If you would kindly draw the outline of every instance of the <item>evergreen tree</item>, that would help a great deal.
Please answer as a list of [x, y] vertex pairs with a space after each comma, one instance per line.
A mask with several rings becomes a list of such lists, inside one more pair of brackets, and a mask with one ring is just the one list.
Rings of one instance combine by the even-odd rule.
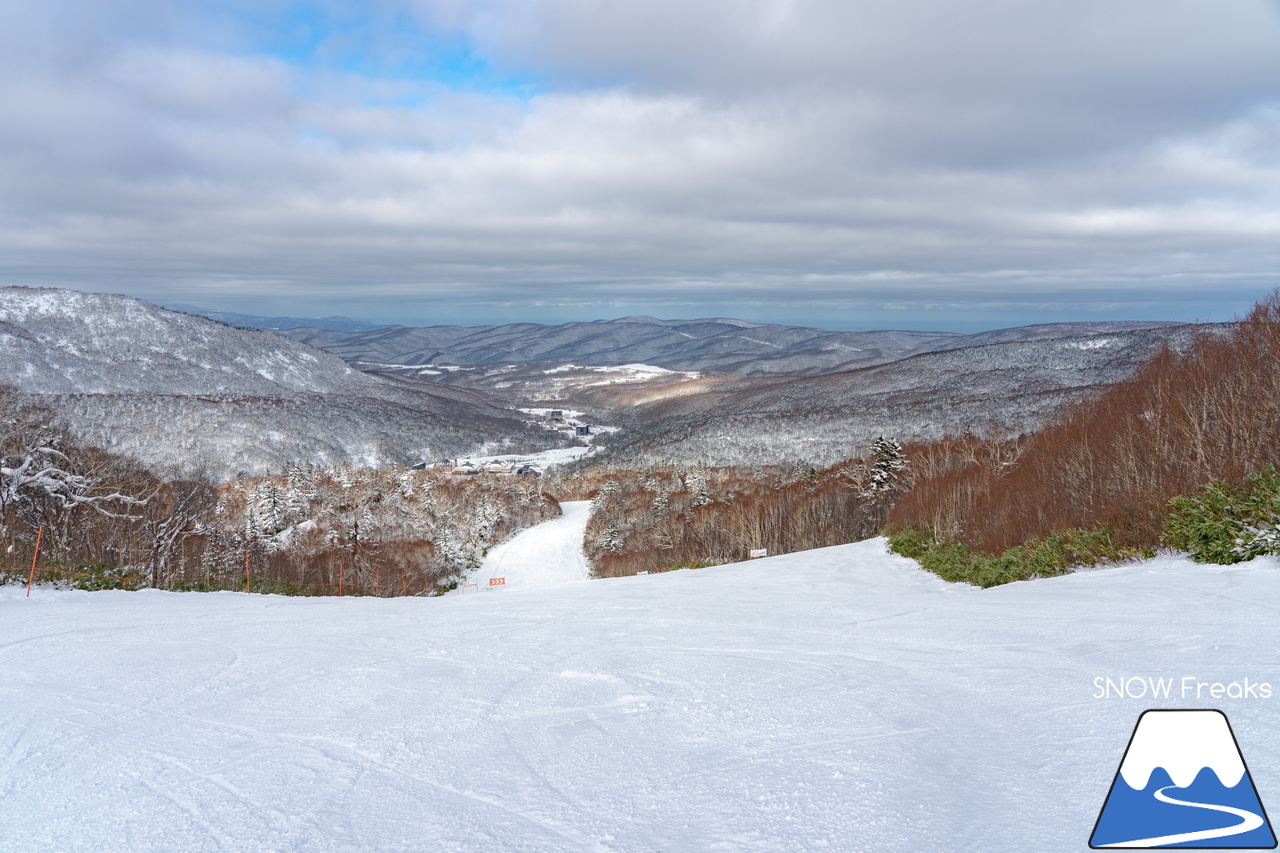
[[895, 439], [881, 436], [873, 440], [871, 466], [867, 483], [864, 489], [864, 495], [869, 496], [895, 491], [905, 484], [906, 478], [904, 473], [909, 463], [903, 452], [901, 444]]
[[599, 547], [612, 553], [619, 553], [623, 550], [624, 540], [620, 525], [617, 521], [612, 520], [598, 541]]
[[689, 473], [686, 478], [686, 483], [690, 491], [694, 495], [690, 505], [696, 507], [700, 507], [709, 504], [711, 500], [706, 479], [701, 471], [695, 470]]
[[651, 514], [655, 517], [659, 517], [665, 516], [669, 508], [669, 498], [668, 493], [664, 485], [659, 485], [651, 507]]

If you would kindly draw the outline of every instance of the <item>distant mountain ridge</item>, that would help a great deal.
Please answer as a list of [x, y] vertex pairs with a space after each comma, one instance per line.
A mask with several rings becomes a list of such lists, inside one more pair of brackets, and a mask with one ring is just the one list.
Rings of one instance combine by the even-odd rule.
[[245, 329], [120, 296], [10, 287], [0, 289], [0, 368], [6, 381], [45, 403], [82, 439], [155, 465], [205, 469], [215, 474], [278, 469], [291, 460], [381, 465], [472, 453], [536, 450], [568, 441], [537, 428], [513, 407], [554, 405], [589, 412], [594, 423], [619, 424], [624, 430], [600, 441], [608, 459], [622, 461], [678, 460], [733, 465], [791, 461], [830, 462], [860, 453], [877, 434], [922, 438], [991, 426], [1033, 429], [1063, 405], [1126, 378], [1162, 346], [1181, 347], [1218, 327], [1134, 322], [1048, 324], [965, 335], [934, 332], [836, 332], [720, 318], [670, 321], [641, 316], [557, 326], [393, 327], [361, 332]]
[[1045, 324], [966, 335], [946, 332], [898, 331], [840, 332], [811, 328], [753, 323], [734, 319], [661, 320], [640, 316], [551, 326], [529, 323], [483, 326], [388, 327], [365, 332], [347, 332], [303, 327], [278, 330], [278, 334], [314, 345], [361, 367], [435, 365], [468, 366], [567, 363], [596, 366], [642, 363], [680, 371], [699, 371], [731, 376], [823, 375], [888, 363], [917, 354], [983, 345], [1159, 328], [1181, 324], [1158, 321], [1124, 321]]
[[[727, 465], [798, 461], [827, 464], [861, 453], [878, 435], [930, 439], [971, 430], [1033, 431], [1070, 403], [1123, 380], [1165, 345], [1177, 349], [1222, 327], [1154, 321], [1079, 322], [1043, 324], [969, 334], [903, 331], [845, 332], [752, 323], [730, 319], [660, 320], [650, 317], [627, 317], [616, 320], [546, 326], [529, 324], [477, 327], [392, 327], [360, 335], [297, 329], [282, 334], [316, 344], [364, 370], [422, 376], [443, 384], [486, 390], [531, 405], [560, 404], [624, 428], [599, 442], [608, 460], [628, 464], [675, 462]], [[655, 366], [679, 372], [638, 381], [619, 369], [622, 364]]]
[[256, 472], [292, 461], [385, 465], [498, 448], [539, 448], [563, 443], [484, 393], [391, 377], [376, 377], [354, 369], [333, 355], [269, 332], [236, 328], [206, 318], [174, 312], [128, 297], [43, 288], [0, 287], [0, 379], [49, 406], [64, 424], [84, 440], [154, 465], [204, 469], [212, 473]]
[[942, 349], [852, 371], [800, 377], [724, 377], [689, 381], [650, 393], [648, 389], [619, 384], [584, 389], [571, 401], [575, 407], [613, 412], [625, 429], [603, 443], [611, 461], [632, 464], [663, 462], [750, 464], [788, 460], [830, 464], [863, 452], [880, 434], [908, 441], [991, 430], [1035, 431], [1066, 405], [1131, 377], [1141, 364], [1167, 346], [1176, 351], [1192, 346], [1198, 336], [1222, 334], [1231, 324], [1179, 325], [1069, 337], [1049, 336]]
[[387, 324], [378, 324], [339, 315], [317, 318], [300, 318], [285, 316], [265, 316], [233, 312], [219, 311], [186, 304], [176, 304], [165, 306], [170, 310], [201, 316], [237, 327], [270, 330], [286, 330], [303, 327], [354, 333], [365, 332], [385, 328]]

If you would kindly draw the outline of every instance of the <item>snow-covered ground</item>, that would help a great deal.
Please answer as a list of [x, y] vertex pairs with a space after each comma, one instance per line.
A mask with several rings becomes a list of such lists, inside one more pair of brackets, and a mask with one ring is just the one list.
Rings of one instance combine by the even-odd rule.
[[[599, 435], [618, 431], [618, 427], [592, 424], [592, 435], [577, 437], [587, 444], [552, 449], [530, 454], [514, 454], [486, 455], [482, 453], [460, 456], [459, 461], [483, 465], [494, 463], [530, 465], [538, 471], [543, 472], [554, 466], [575, 461], [594, 454], [598, 449], [591, 444]], [[549, 408], [528, 408], [519, 410], [540, 420], [553, 410]], [[563, 415], [572, 424], [576, 424], [575, 419], [583, 413], [565, 410]]]
[[588, 580], [590, 569], [583, 550], [583, 539], [591, 510], [591, 501], [561, 502], [562, 516], [522, 530], [510, 539], [492, 548], [481, 566], [470, 579], [481, 589], [489, 588], [491, 579], [502, 578], [502, 589], [526, 586], [540, 586]]
[[553, 411], [560, 411], [562, 417], [572, 420], [581, 417], [584, 413], [580, 411], [560, 408], [542, 407], [534, 407], [530, 408], [522, 408], [519, 410], [540, 420], [544, 418]]
[[546, 375], [575, 371], [586, 371], [617, 375], [613, 378], [597, 383], [584, 383], [584, 387], [593, 384], [606, 384], [611, 382], [642, 381], [682, 372], [687, 378], [695, 379], [700, 377], [700, 373], [674, 371], [663, 367], [640, 363], [605, 366], [588, 366], [566, 363], [541, 371]]
[[1206, 567], [1173, 558], [984, 590], [947, 585], [874, 541], [708, 569], [435, 599], [296, 599], [242, 594], [96, 593], [0, 589], [0, 851], [672, 851], [1083, 851], [1136, 719], [1146, 707], [1221, 707], [1228, 715], [1264, 804], [1280, 805], [1280, 699], [1099, 699], [1094, 678], [1144, 676], [1280, 683], [1280, 563], [1270, 558], [1231, 568]]
[[527, 464], [541, 472], [556, 465], [571, 462], [592, 454], [596, 448], [585, 446], [569, 446], [571, 447], [554, 448], [532, 454], [464, 455], [458, 457], [458, 462], [470, 462], [477, 465], [486, 465], [492, 463], [498, 463], [522, 465]]

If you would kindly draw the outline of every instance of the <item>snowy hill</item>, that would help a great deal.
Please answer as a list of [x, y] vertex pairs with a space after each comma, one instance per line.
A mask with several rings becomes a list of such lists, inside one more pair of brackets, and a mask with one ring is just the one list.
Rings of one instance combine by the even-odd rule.
[[756, 464], [788, 459], [827, 465], [863, 451], [877, 435], [930, 439], [996, 424], [1031, 430], [1066, 404], [1131, 376], [1138, 366], [1165, 346], [1186, 347], [1198, 333], [1221, 331], [1226, 325], [1185, 325], [1075, 337], [1049, 337], [942, 350], [854, 371], [795, 378], [707, 379], [669, 387], [661, 394], [619, 385], [591, 389], [572, 398], [575, 406], [607, 412], [610, 419], [627, 427], [607, 444], [612, 459], [631, 463], [668, 460], [717, 464]]
[[[1271, 558], [1224, 569], [1172, 558], [983, 590], [945, 584], [874, 541], [703, 570], [429, 599], [296, 599], [240, 594], [96, 593], [0, 589], [0, 852], [446, 850], [461, 853], [595, 851], [599, 853], [832, 851], [1017, 853], [1084, 850], [1134, 724], [1153, 699], [1098, 698], [1096, 678], [1192, 677], [1201, 682], [1272, 681], [1280, 629], [1270, 604], [1280, 595], [1280, 564]], [[1271, 699], [1221, 699], [1265, 803], [1280, 792], [1280, 740]], [[1176, 691], [1160, 707], [1205, 707]]]
[[59, 290], [0, 287], [0, 364], [6, 377], [24, 390], [47, 394], [85, 393], [220, 394], [262, 395], [293, 392], [334, 393], [367, 389], [377, 384], [329, 354], [296, 344], [266, 331], [235, 329], [218, 322], [171, 311], [128, 297]]
[[364, 374], [329, 354], [265, 331], [246, 330], [165, 309], [127, 297], [58, 290], [0, 287], [0, 372], [6, 381], [48, 404], [81, 439], [159, 465], [203, 468], [212, 473], [253, 472], [294, 460], [415, 463], [423, 458], [508, 446], [540, 447], [552, 440], [528, 427], [518, 412], [495, 405], [480, 393]]
[[[612, 444], [614, 458], [623, 461], [679, 460], [744, 465], [795, 460], [826, 464], [858, 453], [874, 436], [931, 437], [997, 422], [1032, 427], [1078, 396], [1124, 378], [1164, 343], [1181, 346], [1203, 327], [1132, 324], [1060, 324], [966, 336], [908, 332], [840, 333], [729, 320], [661, 321], [644, 317], [560, 326], [390, 328], [358, 334], [296, 330], [287, 333], [331, 347], [331, 354], [272, 332], [242, 329], [123, 297], [4, 287], [0, 291], [0, 367], [10, 383], [49, 402], [82, 439], [157, 464], [223, 473], [260, 471], [293, 460], [382, 464], [469, 454], [535, 450], [557, 443], [550, 433], [532, 430], [513, 408], [555, 401], [627, 428]], [[763, 375], [705, 377], [695, 372], [671, 372], [663, 363], [756, 374], [793, 370], [802, 378]], [[484, 362], [474, 369], [449, 366], [450, 359]], [[873, 364], [853, 371], [827, 372], [854, 362]], [[575, 355], [575, 361], [546, 364], [545, 360]], [[523, 358], [545, 362], [508, 367]]]
[[[380, 374], [426, 377], [441, 384], [484, 391], [531, 406], [551, 403], [588, 412], [593, 419], [626, 427], [605, 445], [611, 460], [627, 465], [672, 461], [721, 465], [770, 464], [787, 460], [827, 465], [862, 452], [877, 435], [929, 439], [995, 425], [1031, 430], [1053, 417], [1063, 406], [1128, 377], [1163, 346], [1184, 347], [1200, 332], [1215, 333], [1226, 326], [1124, 321], [1046, 324], [965, 335], [918, 332], [845, 333], [726, 320], [670, 321], [630, 316], [619, 320], [548, 327], [530, 324], [483, 327], [388, 328], [361, 335], [298, 329], [283, 333], [325, 348], [355, 367]], [[626, 370], [636, 363], [655, 366], [645, 375]]]
[[303, 328], [281, 330], [280, 334], [315, 345], [353, 362], [411, 366], [440, 364], [462, 366], [569, 363], [598, 366], [644, 363], [680, 371], [700, 371], [739, 376], [809, 375], [850, 370], [894, 361], [914, 354], [1003, 342], [1070, 337], [1177, 325], [1157, 322], [1068, 323], [1034, 326], [968, 335], [943, 332], [895, 331], [848, 332], [755, 323], [732, 319], [660, 320], [650, 317], [626, 318], [548, 326], [529, 323], [487, 326], [390, 327], [369, 332], [349, 333]]

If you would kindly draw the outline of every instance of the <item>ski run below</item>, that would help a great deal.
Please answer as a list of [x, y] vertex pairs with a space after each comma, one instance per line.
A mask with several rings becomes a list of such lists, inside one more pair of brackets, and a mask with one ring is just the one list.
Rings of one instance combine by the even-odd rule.
[[[1280, 699], [1181, 697], [1180, 682], [1280, 682], [1280, 562], [1266, 557], [1235, 567], [1201, 566], [1173, 557], [984, 590], [943, 583], [876, 540], [708, 569], [432, 598], [294, 598], [230, 593], [82, 592], [0, 587], [0, 851], [476, 851], [669, 851], [1082, 851], [1141, 711], [1151, 707], [1222, 708], [1228, 716], [1264, 805], [1280, 803]], [[1096, 678], [1175, 678], [1171, 698], [1100, 698]]]
[[590, 571], [583, 549], [583, 540], [592, 507], [591, 501], [561, 502], [561, 516], [525, 529], [491, 549], [480, 568], [470, 578], [479, 590], [488, 588], [493, 580], [501, 579], [504, 591], [513, 587], [545, 585], [588, 580]]

